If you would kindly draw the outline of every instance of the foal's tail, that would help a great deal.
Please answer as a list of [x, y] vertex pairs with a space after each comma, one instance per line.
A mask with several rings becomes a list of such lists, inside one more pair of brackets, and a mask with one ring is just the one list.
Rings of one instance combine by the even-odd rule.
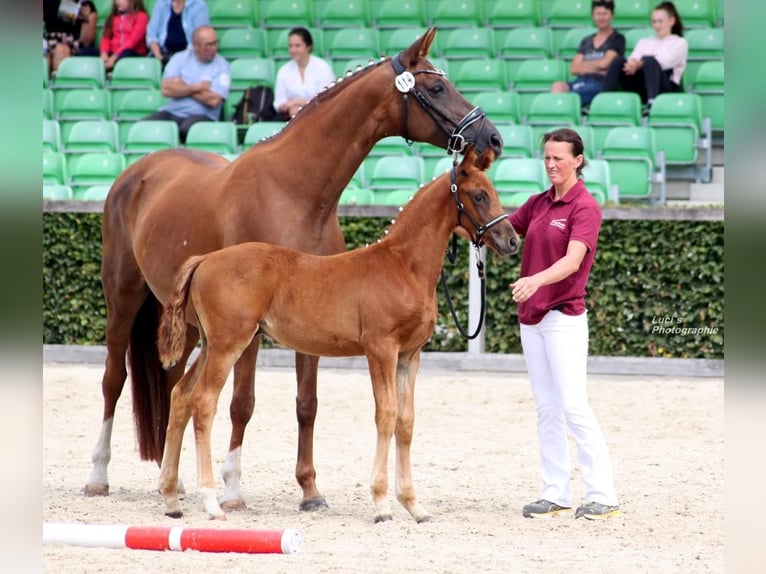
[[172, 368], [181, 357], [184, 351], [186, 339], [186, 309], [192, 276], [199, 265], [205, 259], [206, 255], [190, 257], [182, 266], [176, 276], [175, 287], [163, 311], [158, 334], [158, 344], [159, 356], [165, 369]]

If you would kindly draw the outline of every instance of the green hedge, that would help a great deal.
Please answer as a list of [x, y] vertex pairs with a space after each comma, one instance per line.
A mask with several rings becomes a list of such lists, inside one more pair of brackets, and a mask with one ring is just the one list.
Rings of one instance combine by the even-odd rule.
[[[599, 247], [589, 286], [590, 354], [608, 356], [650, 356], [723, 359], [723, 307], [724, 303], [723, 268], [723, 221], [604, 220]], [[44, 269], [44, 344], [103, 344], [106, 314], [100, 280], [101, 236], [101, 213], [46, 212], [43, 219]], [[521, 351], [515, 307], [507, 285], [518, 277], [520, 256], [501, 261], [487, 253], [487, 306], [485, 351], [493, 353], [517, 353]], [[477, 271], [468, 267], [469, 245], [462, 239], [456, 265], [445, 263], [449, 284], [464, 328], [475, 328], [467, 323], [468, 275]], [[431, 351], [464, 351], [467, 346], [452, 322], [443, 294], [439, 288], [440, 317], [434, 335], [425, 349]], [[342, 217], [341, 222], [349, 249], [375, 241], [389, 223], [389, 219]]]

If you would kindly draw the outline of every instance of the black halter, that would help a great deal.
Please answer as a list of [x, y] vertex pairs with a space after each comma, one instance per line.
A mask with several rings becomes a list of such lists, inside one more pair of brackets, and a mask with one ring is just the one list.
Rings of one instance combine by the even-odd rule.
[[[475, 107], [458, 122], [453, 122], [444, 112], [433, 106], [431, 102], [420, 90], [416, 89], [414, 76], [424, 73], [446, 76], [442, 70], [432, 69], [422, 69], [410, 72], [401, 64], [399, 53], [390, 60], [397, 76], [395, 81], [397, 89], [403, 94], [403, 136], [409, 145], [412, 145], [412, 141], [409, 137], [408, 130], [408, 93], [412, 94], [421, 106], [441, 129], [448, 135], [447, 153], [452, 154], [453, 152], [462, 153], [468, 143], [462, 133], [476, 121], [480, 122], [477, 134], [482, 130], [486, 115], [480, 107]], [[445, 122], [454, 126], [451, 132], [445, 126]], [[437, 113], [440, 119], [436, 117]]]
[[[481, 301], [479, 322], [474, 332], [469, 335], [460, 325], [447, 283], [443, 267], [441, 271], [440, 280], [453, 320], [462, 337], [469, 340], [476, 338], [481, 330], [485, 314], [485, 281], [484, 264], [481, 257], [482, 237], [489, 229], [509, 217], [504, 213], [485, 224], [479, 226], [466, 210], [459, 197], [456, 179], [456, 167], [454, 164], [450, 172], [451, 192], [456, 203], [458, 214], [458, 225], [463, 215], [469, 220], [475, 231], [475, 235], [470, 238], [476, 254], [477, 268], [481, 286]], [[452, 249], [447, 249], [446, 255], [451, 264], [455, 264], [457, 252], [457, 238], [453, 233]]]

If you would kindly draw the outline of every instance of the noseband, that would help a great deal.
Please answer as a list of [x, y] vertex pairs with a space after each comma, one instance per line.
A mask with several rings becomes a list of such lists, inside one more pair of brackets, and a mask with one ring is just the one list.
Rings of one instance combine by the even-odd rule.
[[[441, 129], [448, 135], [447, 153], [451, 155], [455, 152], [462, 153], [468, 144], [463, 133], [469, 126], [478, 121], [480, 122], [477, 133], [481, 133], [486, 117], [485, 112], [479, 107], [475, 107], [458, 122], [454, 122], [441, 110], [435, 107], [431, 102], [420, 90], [416, 89], [415, 80], [416, 75], [425, 73], [446, 76], [442, 70], [432, 69], [423, 69], [410, 72], [402, 65], [398, 54], [390, 60], [396, 74], [395, 84], [397, 88], [403, 95], [403, 136], [409, 145], [412, 145], [412, 141], [409, 137], [408, 130], [408, 94], [412, 94], [421, 106]], [[446, 122], [454, 127], [451, 131], [445, 127]]]

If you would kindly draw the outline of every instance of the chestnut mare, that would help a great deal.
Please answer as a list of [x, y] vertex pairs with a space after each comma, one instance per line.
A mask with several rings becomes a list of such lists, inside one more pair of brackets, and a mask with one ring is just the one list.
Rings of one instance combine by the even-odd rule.
[[[93, 468], [83, 493], [89, 496], [108, 494], [107, 467], [111, 457], [111, 437], [114, 411], [127, 376], [126, 353], [131, 367], [133, 406], [140, 457], [161, 462], [168, 419], [170, 390], [183, 373], [184, 366], [199, 337], [195, 327], [188, 330], [183, 354], [173, 370], [162, 370], [155, 341], [162, 305], [172, 291], [174, 275], [187, 258], [246, 241], [263, 241], [325, 256], [346, 250], [337, 215], [338, 198], [365, 157], [380, 138], [396, 135], [458, 151], [471, 141], [481, 151], [490, 146], [498, 155], [503, 142], [480, 108], [474, 108], [426, 58], [437, 31], [432, 28], [406, 50], [346, 78], [319, 94], [277, 135], [252, 147], [231, 163], [213, 153], [184, 149], [154, 152], [128, 167], [114, 183], [104, 205], [102, 281], [107, 309], [106, 339], [107, 355], [102, 384], [104, 402], [101, 432], [92, 454]], [[327, 505], [317, 488], [313, 457], [313, 431], [317, 408], [316, 385], [318, 357], [296, 353], [297, 392], [296, 407], [299, 429], [296, 477], [303, 493], [300, 509], [308, 510]], [[234, 369], [237, 390], [230, 405], [232, 428], [229, 451], [222, 468], [225, 485], [224, 508], [246, 508], [240, 494], [240, 454], [245, 428], [254, 410], [254, 377], [260, 337], [256, 337], [241, 355]]]
[[419, 190], [381, 241], [370, 246], [331, 256], [318, 256], [264, 243], [245, 243], [188, 259], [176, 276], [174, 290], [167, 303], [159, 329], [159, 356], [168, 369], [185, 357], [187, 321], [196, 325], [203, 341], [200, 354], [172, 391], [169, 423], [159, 483], [169, 517], [182, 517], [177, 488], [179, 458], [184, 429], [192, 416], [197, 454], [198, 483], [203, 493], [205, 510], [211, 518], [226, 518], [216, 498], [210, 446], [210, 433], [218, 399], [232, 367], [260, 331], [296, 351], [315, 356], [367, 356], [374, 397], [377, 445], [371, 485], [375, 523], [393, 518], [388, 493], [388, 453], [392, 434], [396, 435], [396, 498], [418, 523], [429, 519], [429, 515], [417, 501], [411, 477], [410, 452], [414, 418], [413, 395], [421, 348], [433, 333], [437, 315], [436, 287], [450, 235], [459, 226], [478, 246], [484, 241], [500, 255], [511, 255], [518, 247], [518, 238], [502, 208], [496, 192], [485, 172], [495, 155], [489, 148], [478, 159], [472, 147], [460, 164]]

